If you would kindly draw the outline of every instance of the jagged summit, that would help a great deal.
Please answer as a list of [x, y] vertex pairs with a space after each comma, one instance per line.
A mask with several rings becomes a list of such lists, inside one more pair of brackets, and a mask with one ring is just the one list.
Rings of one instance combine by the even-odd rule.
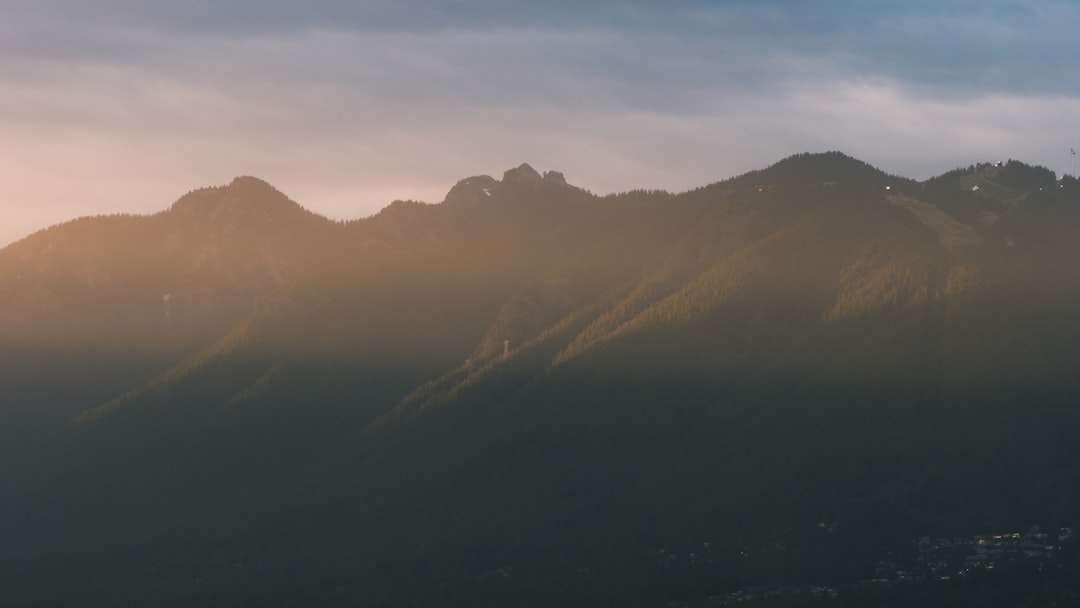
[[500, 182], [489, 175], [481, 175], [462, 179], [454, 185], [444, 198], [443, 204], [450, 205], [463, 205], [480, 204], [492, 197]]
[[504, 172], [502, 183], [506, 186], [533, 187], [540, 185], [543, 181], [542, 175], [527, 163], [523, 163], [517, 167]]
[[551, 170], [549, 171], [545, 171], [543, 175], [543, 183], [559, 186], [564, 186], [568, 185], [563, 174], [558, 171]]
[[565, 189], [579, 190], [568, 184], [562, 172], [552, 170], [546, 171], [542, 174], [526, 162], [505, 171], [501, 180], [485, 175], [472, 176], [461, 180], [453, 186], [444, 199], [443, 203], [451, 205], [478, 204], [507, 195], [531, 195], [542, 192], [549, 194]]

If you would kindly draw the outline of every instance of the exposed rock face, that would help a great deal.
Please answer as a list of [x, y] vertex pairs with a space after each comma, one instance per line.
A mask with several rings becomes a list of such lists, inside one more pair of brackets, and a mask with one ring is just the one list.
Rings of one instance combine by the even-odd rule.
[[543, 179], [541, 175], [526, 162], [516, 168], [508, 170], [504, 173], [502, 182], [505, 187], [515, 187], [534, 188], [543, 183]]
[[455, 206], [482, 204], [489, 200], [498, 199], [503, 195], [509, 194], [510, 198], [501, 200], [517, 200], [523, 194], [528, 201], [540, 194], [549, 194], [565, 188], [573, 188], [567, 183], [563, 173], [556, 171], [546, 171], [542, 175], [526, 162], [505, 172], [501, 181], [487, 175], [474, 176], [461, 180], [450, 189], [442, 203]]
[[557, 186], [567, 186], [567, 183], [563, 174], [557, 171], [546, 171], [543, 175], [543, 181], [545, 184]]
[[494, 190], [499, 186], [499, 181], [487, 175], [482, 175], [462, 179], [453, 186], [444, 199], [443, 204], [454, 205], [473, 205], [482, 203], [492, 197]]

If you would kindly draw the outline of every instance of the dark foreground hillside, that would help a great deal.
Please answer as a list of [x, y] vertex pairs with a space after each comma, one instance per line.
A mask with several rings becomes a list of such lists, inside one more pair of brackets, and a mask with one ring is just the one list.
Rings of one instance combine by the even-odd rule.
[[439, 205], [399, 201], [370, 219], [340, 224], [318, 218], [253, 177], [191, 193], [155, 217], [92, 218], [52, 228], [0, 251], [1, 415], [0, 600], [35, 605], [306, 605], [1065, 606], [1080, 602], [1080, 568], [1073, 529], [1080, 521], [1080, 374], [1080, 183], [1019, 162], [972, 166], [920, 183], [888, 175], [839, 153], [794, 156], [768, 168], [686, 193], [636, 192], [600, 198], [523, 164], [502, 176], [462, 179]]

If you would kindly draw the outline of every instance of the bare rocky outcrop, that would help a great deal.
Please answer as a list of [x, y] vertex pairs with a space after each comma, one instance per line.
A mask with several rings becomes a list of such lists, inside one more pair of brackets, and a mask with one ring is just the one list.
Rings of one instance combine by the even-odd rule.
[[504, 174], [502, 182], [504, 187], [515, 187], [532, 189], [540, 186], [543, 182], [543, 176], [527, 163], [523, 163], [515, 168], [507, 170]]
[[457, 206], [482, 204], [492, 197], [495, 190], [501, 182], [487, 175], [481, 175], [466, 178], [461, 180], [454, 185], [444, 198], [443, 204]]

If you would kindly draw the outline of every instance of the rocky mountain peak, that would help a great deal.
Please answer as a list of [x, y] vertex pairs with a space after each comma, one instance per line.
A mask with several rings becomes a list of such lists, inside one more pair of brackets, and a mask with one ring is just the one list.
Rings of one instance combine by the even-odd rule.
[[558, 186], [564, 186], [568, 185], [564, 176], [561, 172], [551, 170], [543, 173], [543, 183]]
[[487, 175], [481, 175], [463, 179], [457, 182], [445, 196], [443, 203], [450, 205], [463, 205], [480, 204], [490, 199], [501, 182]]
[[457, 182], [446, 195], [442, 203], [452, 205], [469, 205], [482, 204], [505, 193], [526, 194], [535, 194], [542, 190], [546, 192], [569, 187], [563, 174], [558, 171], [545, 171], [542, 175], [526, 162], [505, 172], [501, 181], [487, 175], [468, 177]]
[[540, 185], [543, 181], [542, 175], [527, 163], [522, 163], [521, 166], [505, 171], [502, 182], [504, 186], [515, 186], [532, 188]]

